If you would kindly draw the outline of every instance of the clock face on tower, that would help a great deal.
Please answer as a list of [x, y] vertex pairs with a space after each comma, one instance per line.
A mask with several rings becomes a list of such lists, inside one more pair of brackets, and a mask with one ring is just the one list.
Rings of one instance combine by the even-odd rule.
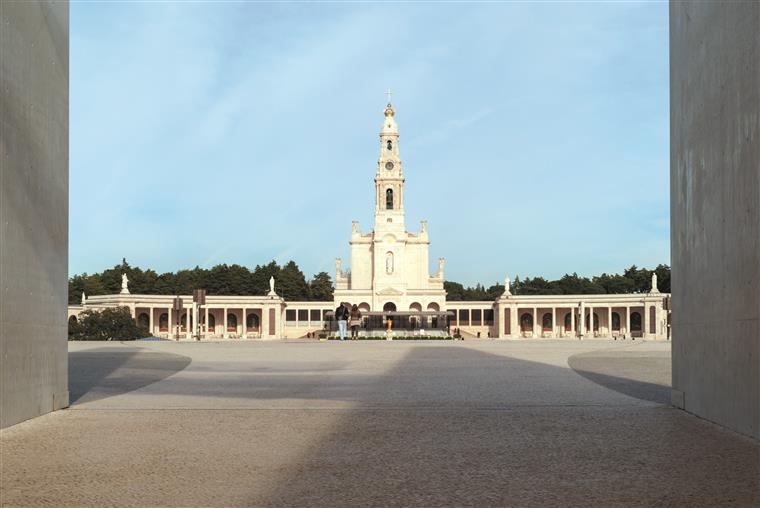
[[385, 164], [385, 168], [388, 170], [392, 170], [394, 168], [394, 164], [390, 161]]

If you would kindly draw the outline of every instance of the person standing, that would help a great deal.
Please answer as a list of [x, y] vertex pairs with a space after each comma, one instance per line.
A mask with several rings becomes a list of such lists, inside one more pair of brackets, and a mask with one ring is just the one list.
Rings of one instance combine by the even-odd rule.
[[347, 327], [347, 321], [349, 314], [346, 304], [341, 303], [336, 310], [335, 315], [338, 325], [339, 336], [341, 341], [345, 340]]
[[351, 337], [354, 341], [358, 339], [358, 330], [361, 324], [362, 315], [356, 304], [353, 304], [350, 312], [349, 325], [351, 329]]

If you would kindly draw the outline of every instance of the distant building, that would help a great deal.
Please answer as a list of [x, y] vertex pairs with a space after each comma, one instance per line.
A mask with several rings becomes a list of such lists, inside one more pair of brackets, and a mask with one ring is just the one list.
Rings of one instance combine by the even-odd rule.
[[345, 271], [341, 259], [336, 257], [334, 302], [285, 302], [272, 288], [267, 296], [208, 296], [204, 308], [193, 310], [191, 295], [183, 296], [184, 309], [173, 309], [174, 295], [130, 295], [125, 281], [121, 294], [83, 297], [82, 305], [69, 307], [69, 317], [74, 319], [84, 308], [99, 309], [112, 306], [128, 306], [138, 321], [155, 335], [190, 338], [193, 323], [198, 322], [201, 338], [299, 338], [323, 330], [340, 303], [356, 304], [365, 316], [365, 333], [373, 334], [387, 328], [386, 321], [390, 316], [397, 334], [453, 333], [457, 330], [464, 338], [547, 338], [620, 337], [654, 339], [668, 339], [668, 317], [663, 305], [668, 295], [658, 292], [654, 275], [651, 290], [648, 294], [527, 296], [511, 294], [507, 278], [504, 294], [494, 301], [466, 302], [447, 301], [443, 285], [445, 260], [439, 257], [436, 272], [429, 274], [429, 239], [426, 221], [421, 222], [419, 232], [410, 233], [405, 226], [404, 171], [399, 152], [399, 134], [393, 107], [389, 100], [379, 137], [380, 153], [375, 174], [375, 222], [373, 231], [362, 233], [357, 222], [353, 222], [350, 239], [351, 267]]

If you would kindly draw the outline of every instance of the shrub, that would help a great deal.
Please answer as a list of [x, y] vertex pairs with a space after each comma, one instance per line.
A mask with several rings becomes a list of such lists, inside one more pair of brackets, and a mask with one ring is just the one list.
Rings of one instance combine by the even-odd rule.
[[86, 310], [81, 313], [77, 321], [69, 321], [68, 335], [70, 340], [74, 341], [81, 340], [133, 340], [151, 335], [146, 329], [138, 326], [127, 307], [115, 307], [105, 309], [101, 311]]

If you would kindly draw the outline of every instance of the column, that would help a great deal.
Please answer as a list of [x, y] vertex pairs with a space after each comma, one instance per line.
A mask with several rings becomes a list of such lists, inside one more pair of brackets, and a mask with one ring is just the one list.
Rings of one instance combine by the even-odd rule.
[[569, 308], [571, 319], [570, 325], [571, 323], [571, 332], [572, 336], [575, 336], [576, 332], [575, 317], [575, 312], [576, 312], [574, 307]]
[[242, 324], [242, 338], [245, 339], [247, 338], [247, 309], [244, 307], [242, 310], [243, 317]]
[[537, 337], [537, 333], [538, 321], [537, 310], [538, 310], [535, 306], [533, 309], [533, 331], [532, 329], [533, 334], [532, 334], [534, 338]]
[[149, 330], [151, 335], [155, 335], [154, 322], [154, 308], [150, 306], [149, 311]]
[[608, 334], [611, 338], [612, 336], [612, 307], [608, 307], [608, 319], [607, 323], [608, 327]]
[[228, 315], [228, 310], [225, 306], [223, 309], [223, 318], [222, 322], [223, 326], [223, 338], [228, 338], [228, 321], [227, 323]]
[[585, 330], [585, 308], [583, 302], [580, 303], [579, 322], [579, 336], [582, 340]]
[[589, 309], [589, 328], [588, 332], [589, 336], [594, 337], [594, 308], [590, 306]]
[[516, 305], [510, 307], [510, 335], [512, 338], [519, 337], [519, 314], [518, 309]]
[[626, 323], [625, 334], [630, 337], [630, 306], [626, 306]]
[[207, 338], [209, 337], [211, 333], [209, 329], [209, 310], [207, 306], [205, 308], [205, 320], [204, 318], [205, 332], [204, 337]]
[[644, 301], [644, 307], [643, 325], [642, 338], [649, 338], [650, 329], [649, 320], [650, 322], [649, 309], [649, 305]]
[[269, 326], [269, 314], [267, 306], [262, 306], [261, 311], [261, 319], [260, 323], [261, 329], [261, 338], [263, 339], [268, 336]]
[[196, 305], [195, 307], [195, 302], [192, 302], [190, 307], [187, 310], [187, 338], [192, 340], [194, 333], [193, 335], [195, 324], [195, 311]]
[[556, 337], [556, 331], [557, 327], [556, 318], [556, 308], [552, 306], [552, 324], [551, 337], [554, 338]]
[[663, 338], [662, 319], [662, 300], [655, 305], [655, 334], [654, 339], [659, 339]]
[[168, 338], [171, 339], [173, 335], [172, 330], [173, 330], [172, 309], [173, 308], [169, 307], [167, 309], [168, 320], [167, 324]]

